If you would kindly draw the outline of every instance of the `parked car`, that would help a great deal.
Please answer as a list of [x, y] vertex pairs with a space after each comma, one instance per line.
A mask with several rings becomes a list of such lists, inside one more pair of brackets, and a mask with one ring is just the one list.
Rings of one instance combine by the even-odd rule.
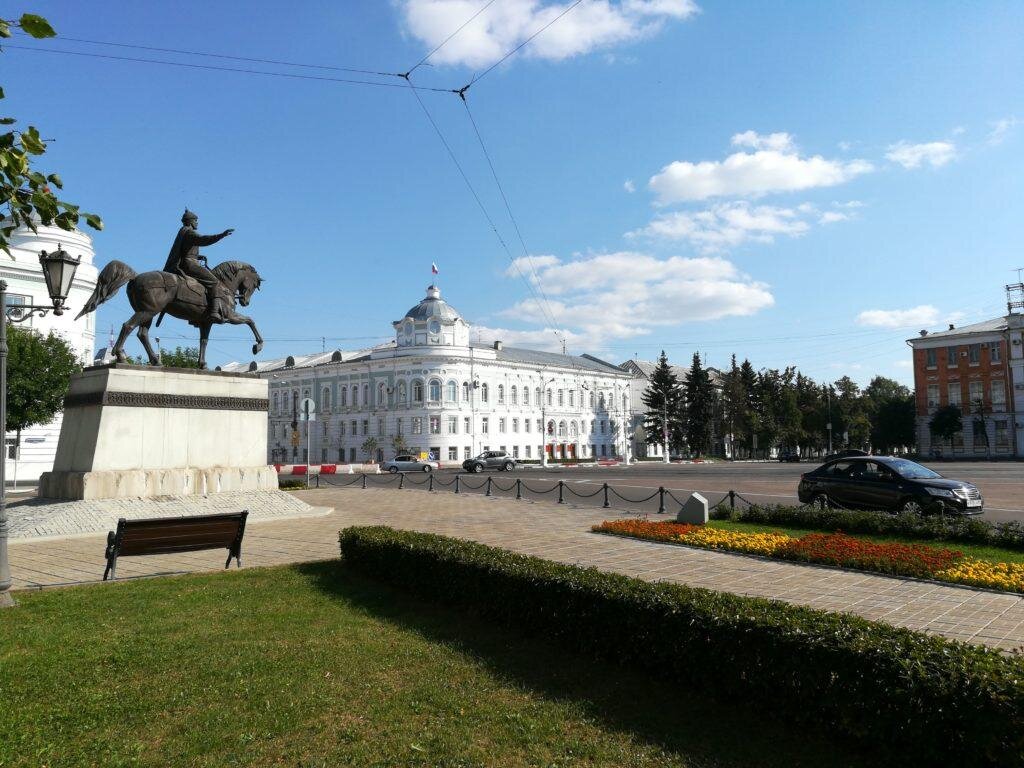
[[502, 471], [509, 471], [514, 469], [516, 464], [515, 459], [511, 457], [504, 451], [486, 451], [476, 456], [463, 462], [463, 468], [469, 472], [479, 473], [487, 469], [494, 469]]
[[380, 465], [380, 469], [393, 473], [400, 472], [410, 472], [415, 471], [430, 472], [439, 467], [439, 463], [435, 461], [423, 460], [411, 455], [398, 455], [394, 459], [384, 462]]
[[778, 462], [800, 462], [800, 457], [799, 453], [800, 452], [785, 448], [779, 451], [778, 458]]
[[802, 476], [798, 488], [798, 496], [801, 503], [811, 503], [823, 508], [834, 506], [847, 508], [925, 513], [950, 513], [970, 515], [982, 514], [983, 498], [977, 487], [964, 481], [948, 479], [921, 465], [906, 459], [888, 456], [856, 456], [835, 459]]
[[824, 457], [824, 461], [829, 461], [840, 458], [855, 457], [866, 456], [871, 455], [867, 452], [859, 449], [847, 449], [829, 454]]

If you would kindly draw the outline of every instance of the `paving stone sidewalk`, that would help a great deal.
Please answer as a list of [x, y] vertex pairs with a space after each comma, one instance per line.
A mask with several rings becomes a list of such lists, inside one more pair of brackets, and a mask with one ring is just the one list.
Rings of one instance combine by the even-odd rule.
[[[312, 505], [335, 508], [329, 516], [257, 521], [247, 528], [242, 560], [247, 568], [338, 557], [337, 530], [350, 525], [379, 524], [458, 537], [558, 561], [588, 566], [650, 580], [664, 580], [854, 614], [913, 629], [1004, 649], [1024, 648], [1024, 596], [777, 561], [594, 534], [588, 529], [607, 516], [604, 510], [470, 495], [436, 494], [415, 490], [350, 489], [307, 490], [296, 495]], [[15, 589], [99, 580], [103, 570], [103, 537], [83, 537], [60, 540], [13, 540], [10, 553]], [[216, 570], [224, 563], [218, 552], [198, 552], [118, 560], [118, 578]]]
[[198, 515], [249, 511], [249, 521], [307, 516], [315, 513], [306, 502], [291, 493], [278, 490], [264, 491], [228, 492], [206, 496], [141, 499], [117, 499], [57, 502], [45, 499], [29, 498], [14, 502], [7, 508], [9, 535], [12, 539], [47, 537], [63, 537], [87, 533], [107, 532], [115, 527], [119, 518], [136, 519]]

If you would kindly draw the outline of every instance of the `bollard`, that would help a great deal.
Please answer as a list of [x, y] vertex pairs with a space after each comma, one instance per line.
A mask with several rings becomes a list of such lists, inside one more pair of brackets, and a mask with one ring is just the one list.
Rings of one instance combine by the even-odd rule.
[[457, 474], [455, 478], [454, 493], [457, 494], [460, 492], [460, 476]]
[[428, 489], [428, 491], [433, 491], [434, 489], [434, 479], [433, 474], [431, 471], [429, 474]]
[[556, 503], [563, 504], [564, 502], [563, 493], [564, 485], [564, 481], [559, 480], [558, 485], [558, 502]]
[[603, 508], [610, 508], [609, 493], [609, 487], [607, 483], [604, 483], [603, 486], [604, 497], [603, 504]]
[[516, 500], [522, 500], [521, 485], [521, 479], [516, 478]]
[[399, 481], [398, 488], [400, 490], [404, 488], [405, 472], [401, 472], [399, 477]]
[[735, 510], [735, 491], [730, 490], [728, 495], [729, 495], [730, 508]]
[[320, 487], [320, 475], [318, 474], [314, 477], [316, 477], [316, 488], [319, 489]]
[[491, 495], [491, 489], [492, 481], [491, 477], [487, 477], [485, 496], [490, 497]]
[[665, 487], [659, 487], [659, 503], [658, 514], [664, 514], [666, 510], [665, 507]]
[[362, 475], [362, 489], [366, 489], [366, 475], [364, 472]]

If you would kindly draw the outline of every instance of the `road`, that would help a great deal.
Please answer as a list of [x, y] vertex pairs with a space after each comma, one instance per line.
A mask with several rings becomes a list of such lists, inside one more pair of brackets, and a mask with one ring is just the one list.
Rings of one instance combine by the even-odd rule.
[[[644, 462], [627, 467], [522, 468], [509, 473], [493, 472], [471, 475], [451, 470], [437, 471], [434, 480], [437, 490], [451, 490], [457, 474], [461, 492], [485, 492], [487, 479], [491, 477], [491, 490], [494, 495], [515, 496], [515, 479], [520, 479], [519, 492], [526, 498], [557, 498], [558, 480], [563, 481], [563, 497], [567, 503], [601, 505], [604, 501], [603, 484], [608, 483], [614, 490], [609, 492], [609, 504], [615, 508], [656, 512], [658, 508], [658, 488], [663, 487], [677, 499], [682, 500], [696, 490], [715, 504], [731, 490], [753, 503], [797, 504], [796, 488], [801, 474], [818, 465], [809, 463], [750, 462], [698, 464], [665, 464]], [[978, 486], [985, 500], [984, 518], [993, 521], [1024, 520], [1024, 463], [1014, 462], [934, 463], [929, 467], [947, 477], [969, 481]], [[672, 496], [666, 495], [666, 511], [673, 512], [679, 508]], [[427, 477], [409, 475], [409, 485], [427, 482]], [[370, 483], [391, 483], [391, 478], [373, 478]], [[338, 482], [347, 483], [347, 476], [338, 476]], [[640, 501], [654, 493], [654, 498]]]

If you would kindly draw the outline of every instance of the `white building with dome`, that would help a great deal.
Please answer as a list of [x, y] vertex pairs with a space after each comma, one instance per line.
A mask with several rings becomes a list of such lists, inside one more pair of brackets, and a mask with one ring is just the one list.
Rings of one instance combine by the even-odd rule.
[[[255, 363], [226, 365], [223, 370], [253, 370], [269, 380], [270, 399], [268, 460], [273, 463], [347, 463], [385, 460], [399, 452], [424, 453], [445, 464], [458, 463], [485, 450], [502, 450], [522, 461], [540, 460], [545, 449], [550, 460], [589, 460], [632, 456], [629, 425], [631, 372], [589, 355], [575, 356], [505, 346], [500, 340], [489, 344], [470, 341], [470, 324], [442, 298], [438, 286], [430, 285], [423, 300], [393, 323], [394, 340], [378, 347], [350, 352], [336, 351]], [[306, 433], [306, 423], [297, 420], [300, 402], [308, 396], [316, 401], [318, 414]]]
[[[26, 228], [19, 228], [9, 236], [12, 259], [0, 251], [0, 278], [7, 283], [7, 304], [15, 315], [19, 304], [52, 306], [39, 260], [40, 250], [54, 251], [61, 247], [72, 256], [81, 258], [67, 301], [65, 314], [58, 316], [51, 311], [44, 316], [36, 315], [12, 325], [33, 330], [45, 335], [52, 331], [63, 337], [77, 353], [83, 365], [92, 363], [95, 340], [95, 315], [91, 314], [75, 322], [74, 317], [95, 288], [98, 272], [94, 262], [94, 253], [91, 238], [79, 230], [70, 231], [39, 225], [36, 234]], [[33, 482], [44, 472], [52, 469], [61, 423], [61, 415], [49, 424], [32, 427], [21, 434], [19, 446], [15, 435], [7, 433], [5, 443], [6, 477], [9, 482]]]

